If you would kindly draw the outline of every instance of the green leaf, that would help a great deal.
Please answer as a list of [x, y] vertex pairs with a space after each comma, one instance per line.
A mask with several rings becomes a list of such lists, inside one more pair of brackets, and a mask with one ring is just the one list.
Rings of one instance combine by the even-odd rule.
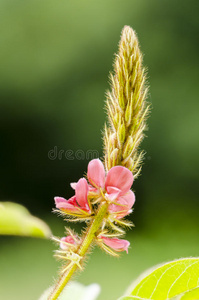
[[49, 238], [51, 235], [51, 231], [47, 224], [40, 219], [31, 215], [27, 209], [23, 206], [19, 204], [10, 202], [0, 202], [0, 234], [3, 235], [15, 235], [35, 237], [45, 238]]
[[149, 299], [143, 298], [136, 296], [125, 296], [118, 299], [119, 300], [151, 300]]
[[197, 288], [185, 293], [179, 300], [198, 300], [199, 298], [199, 287]]
[[[132, 296], [140, 297], [145, 299], [158, 300], [167, 300], [172, 299], [177, 296], [181, 296], [185, 297], [185, 293], [189, 291], [191, 295], [193, 289], [199, 288], [199, 258], [183, 258], [185, 259], [176, 260], [163, 265], [159, 267], [143, 279], [136, 285], [131, 293]], [[177, 299], [199, 299], [199, 298], [174, 298]], [[199, 292], [196, 289], [195, 293]]]
[[172, 298], [172, 300], [198, 300], [199, 298], [199, 288], [195, 288], [191, 290], [180, 295], [176, 297]]
[[[65, 288], [61, 294], [59, 298], [59, 300], [96, 300], [100, 292], [100, 286], [97, 284], [92, 284], [88, 286], [84, 286], [84, 285], [77, 282], [70, 282]], [[38, 299], [41, 300], [47, 300], [53, 287], [52, 287], [45, 291], [44, 294]]]

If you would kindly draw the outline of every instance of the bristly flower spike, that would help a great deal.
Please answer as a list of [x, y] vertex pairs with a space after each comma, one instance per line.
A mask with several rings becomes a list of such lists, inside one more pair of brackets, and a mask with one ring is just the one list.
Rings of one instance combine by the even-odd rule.
[[114, 73], [111, 77], [111, 91], [107, 93], [107, 110], [109, 122], [109, 127], [105, 124], [104, 137], [104, 163], [99, 159], [93, 159], [88, 163], [87, 178], [82, 178], [76, 183], [72, 183], [71, 186], [76, 194], [68, 200], [62, 197], [55, 197], [56, 212], [63, 216], [65, 221], [71, 222], [78, 221], [85, 221], [87, 226], [80, 236], [68, 228], [65, 236], [61, 238], [53, 237], [53, 240], [59, 244], [59, 250], [55, 250], [55, 257], [63, 261], [63, 267], [58, 281], [48, 299], [49, 300], [56, 300], [77, 269], [82, 269], [87, 254], [92, 245], [96, 244], [112, 256], [118, 256], [120, 252], [126, 251], [128, 254], [128, 249], [130, 245], [129, 241], [120, 238], [125, 234], [126, 227], [130, 227], [134, 224], [125, 219], [132, 211], [135, 200], [135, 196], [131, 188], [134, 178], [137, 177], [141, 167], [143, 152], [138, 150], [144, 135], [144, 131], [146, 127], [145, 121], [149, 110], [149, 106], [146, 101], [147, 88], [145, 82], [145, 72], [142, 66], [142, 57], [135, 32], [130, 27], [125, 26], [122, 32], [121, 40], [119, 46], [119, 52], [115, 59], [114, 68]]
[[114, 67], [114, 73], [110, 75], [111, 89], [107, 94], [107, 99], [106, 104], [109, 123], [109, 127], [105, 126], [104, 133], [104, 150], [106, 171], [117, 165], [122, 165], [128, 168], [133, 173], [135, 179], [139, 174], [141, 169], [141, 165], [143, 157], [143, 151], [139, 151], [140, 144], [143, 139], [146, 128], [146, 120], [149, 110], [149, 106], [146, 101], [147, 93], [148, 89], [146, 85], [146, 72], [142, 65], [142, 55], [140, 51], [137, 37], [133, 29], [128, 26], [125, 26], [122, 32], [121, 39], [119, 45], [119, 52], [116, 56]]

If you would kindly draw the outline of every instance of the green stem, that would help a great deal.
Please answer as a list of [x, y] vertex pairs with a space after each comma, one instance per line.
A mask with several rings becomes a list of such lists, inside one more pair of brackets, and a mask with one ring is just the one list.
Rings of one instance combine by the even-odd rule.
[[[88, 250], [94, 238], [97, 231], [101, 225], [107, 212], [108, 207], [108, 203], [107, 202], [103, 202], [100, 207], [97, 214], [91, 223], [91, 224], [86, 234], [82, 244], [77, 252], [78, 255], [82, 257], [83, 261], [84, 257]], [[54, 289], [48, 299], [49, 300], [55, 300], [58, 298], [65, 286], [71, 278], [74, 273], [78, 267], [77, 264], [73, 264], [59, 279]]]

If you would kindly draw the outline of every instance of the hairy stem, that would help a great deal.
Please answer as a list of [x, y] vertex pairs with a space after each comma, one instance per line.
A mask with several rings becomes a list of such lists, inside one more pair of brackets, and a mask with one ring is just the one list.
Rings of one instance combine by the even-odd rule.
[[[104, 218], [107, 212], [108, 207], [108, 203], [103, 201], [95, 217], [91, 223], [88, 229], [82, 244], [81, 245], [77, 252], [78, 255], [83, 258], [81, 260], [83, 261], [85, 256], [95, 237], [95, 235], [98, 230], [102, 224]], [[57, 283], [48, 300], [54, 300], [58, 299], [58, 298], [65, 286], [71, 278], [74, 273], [78, 267], [77, 264], [72, 264], [70, 268], [60, 277]]]

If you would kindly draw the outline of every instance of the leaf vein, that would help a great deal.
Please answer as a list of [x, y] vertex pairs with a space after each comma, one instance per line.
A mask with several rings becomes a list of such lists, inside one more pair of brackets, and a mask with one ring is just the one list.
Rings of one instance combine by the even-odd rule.
[[175, 267], [176, 264], [175, 264], [171, 266], [165, 270], [159, 278], [153, 291], [150, 297], [151, 300], [152, 298], [152, 297], [154, 294], [156, 290], [158, 285], [160, 282], [160, 281], [162, 278], [166, 273], [168, 271], [172, 268]]
[[[185, 269], [176, 279], [173, 283], [168, 291], [167, 296], [168, 299], [169, 297], [169, 293], [170, 295], [171, 290], [176, 283], [187, 270], [194, 265], [198, 263], [199, 263], [197, 260], [196, 262], [194, 262], [185, 268]], [[187, 287], [188, 289], [188, 286]]]

